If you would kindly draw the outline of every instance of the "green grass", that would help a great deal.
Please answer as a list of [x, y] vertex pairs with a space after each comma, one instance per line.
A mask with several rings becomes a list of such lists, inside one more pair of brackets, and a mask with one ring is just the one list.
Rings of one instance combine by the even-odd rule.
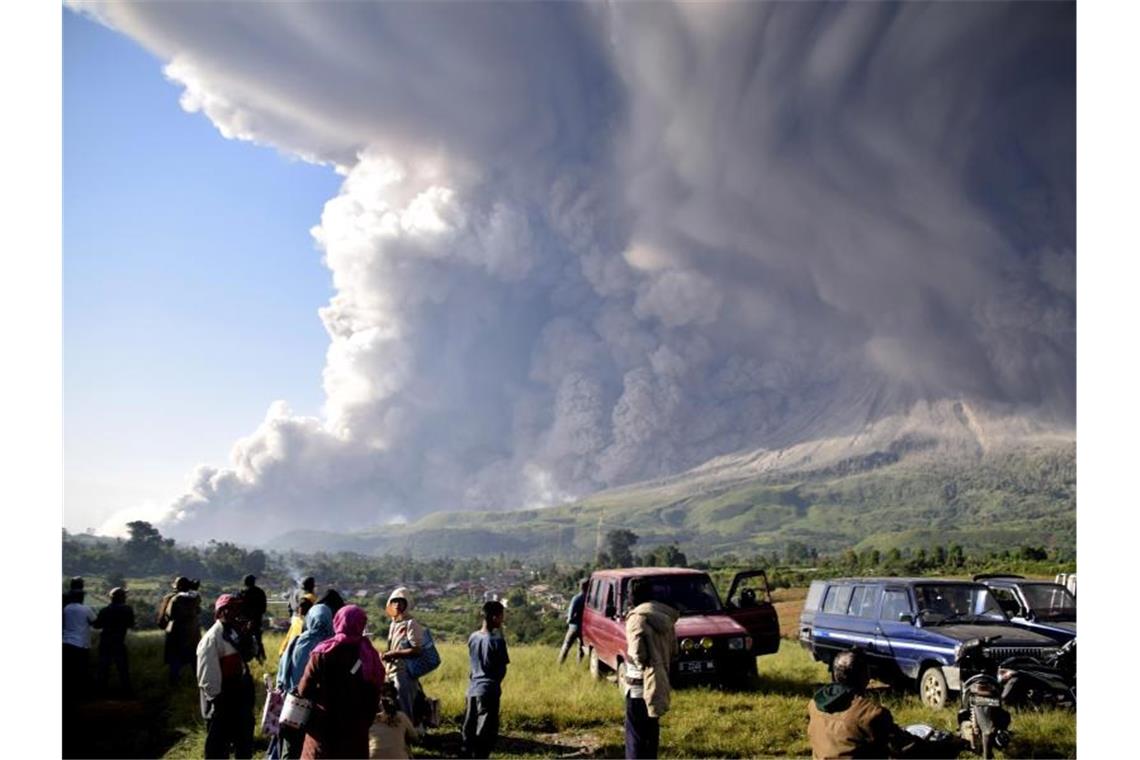
[[[806, 738], [806, 703], [817, 686], [827, 681], [827, 672], [796, 644], [785, 640], [778, 654], [760, 659], [760, 687], [754, 692], [719, 691], [705, 687], [676, 690], [671, 711], [662, 721], [661, 753], [663, 757], [750, 757], [811, 755]], [[512, 662], [504, 685], [501, 714], [503, 734], [496, 757], [531, 757], [573, 754], [597, 757], [622, 757], [623, 705], [618, 687], [611, 681], [593, 682], [585, 666], [568, 661], [562, 668], [555, 665], [555, 648], [544, 646], [516, 646], [511, 649]], [[172, 693], [167, 690], [161, 659], [161, 635], [155, 632], [131, 637], [132, 672], [141, 696], [141, 709], [112, 711], [97, 732], [105, 740], [98, 745], [84, 744], [82, 754], [92, 756], [201, 757], [205, 728], [198, 711], [197, 693], [187, 675], [183, 686]], [[427, 694], [440, 699], [444, 722], [414, 752], [421, 757], [455, 756], [463, 710], [468, 667], [466, 648], [461, 642], [440, 644], [443, 665], [422, 681]], [[1014, 713], [1011, 757], [1076, 757], [1075, 714], [1062, 712], [1026, 713]], [[900, 724], [924, 722], [949, 730], [953, 727], [953, 710], [934, 711], [921, 705], [915, 695], [883, 691], [881, 698]], [[265, 645], [272, 658], [281, 639], [278, 635], [266, 635]], [[254, 665], [257, 681], [272, 661]], [[265, 740], [257, 735], [257, 754], [264, 755]], [[258, 712], [264, 695], [259, 687]]]

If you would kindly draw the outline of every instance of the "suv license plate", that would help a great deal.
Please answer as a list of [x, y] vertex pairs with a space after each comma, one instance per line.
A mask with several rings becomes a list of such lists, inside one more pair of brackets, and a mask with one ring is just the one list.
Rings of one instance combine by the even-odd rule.
[[1001, 705], [1000, 699], [988, 697], [974, 697], [972, 700], [973, 704], [980, 706], [987, 706], [1000, 707]]
[[709, 659], [702, 661], [688, 661], [679, 663], [679, 670], [683, 672], [711, 672], [715, 670], [715, 663]]

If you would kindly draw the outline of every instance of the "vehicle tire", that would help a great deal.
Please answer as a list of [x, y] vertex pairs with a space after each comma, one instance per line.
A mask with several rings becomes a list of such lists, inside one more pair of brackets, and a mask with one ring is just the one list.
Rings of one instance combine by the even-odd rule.
[[949, 691], [945, 677], [940, 667], [936, 666], [930, 666], [923, 671], [919, 680], [919, 695], [922, 702], [932, 708], [941, 709], [949, 703]]

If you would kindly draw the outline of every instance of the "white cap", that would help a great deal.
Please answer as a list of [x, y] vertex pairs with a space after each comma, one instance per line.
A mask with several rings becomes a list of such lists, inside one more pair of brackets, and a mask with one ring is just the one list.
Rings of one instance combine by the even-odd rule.
[[387, 602], [389, 604], [398, 599], [403, 599], [406, 603], [406, 609], [410, 610], [412, 608], [413, 604], [412, 596], [406, 587], [397, 587], [389, 596]]

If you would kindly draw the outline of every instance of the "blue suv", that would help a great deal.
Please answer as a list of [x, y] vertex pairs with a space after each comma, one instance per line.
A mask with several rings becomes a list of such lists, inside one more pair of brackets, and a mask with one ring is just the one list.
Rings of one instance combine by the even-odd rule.
[[995, 665], [1011, 656], [1044, 656], [1057, 648], [1056, 642], [1047, 636], [1012, 625], [988, 588], [978, 582], [923, 578], [848, 578], [812, 582], [801, 617], [799, 639], [816, 660], [830, 664], [837, 652], [858, 647], [866, 652], [873, 677], [889, 683], [917, 686], [922, 701], [931, 707], [944, 707], [971, 672], [963, 673], [958, 659], [964, 643], [976, 639], [991, 639], [984, 647], [984, 658]]

